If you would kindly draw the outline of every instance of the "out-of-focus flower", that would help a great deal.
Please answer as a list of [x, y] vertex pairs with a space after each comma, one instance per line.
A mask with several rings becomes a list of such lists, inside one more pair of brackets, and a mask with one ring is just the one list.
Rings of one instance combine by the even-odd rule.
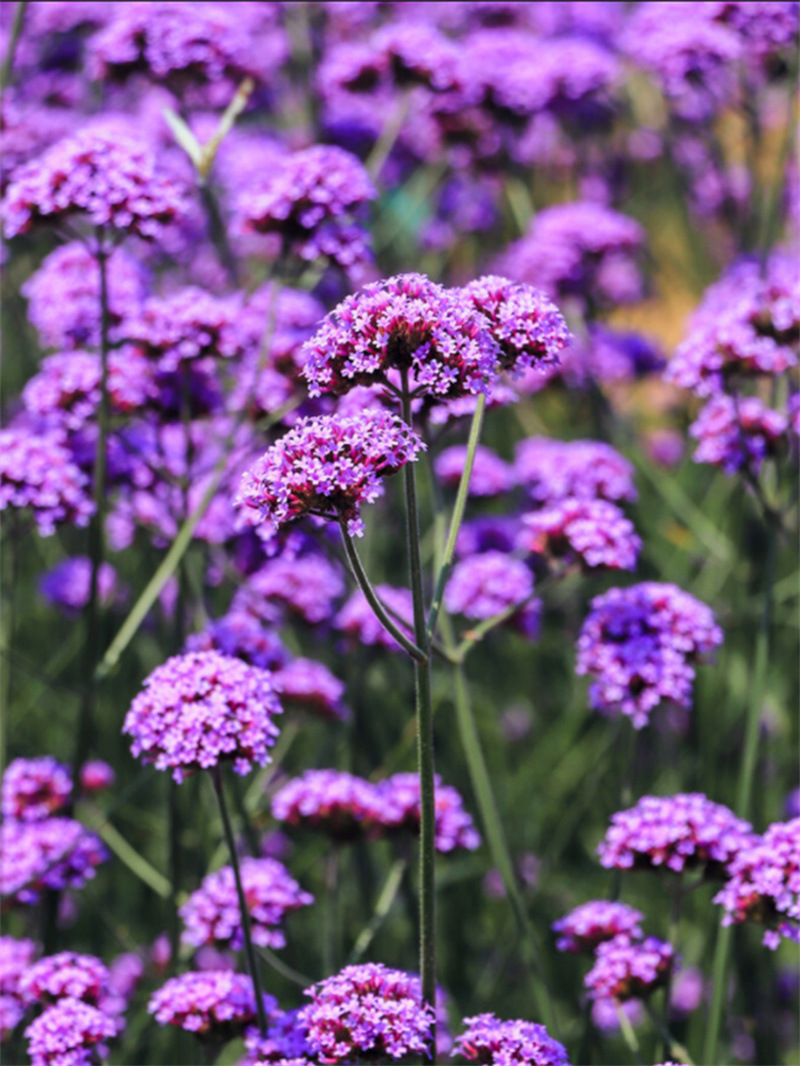
[[669, 944], [651, 936], [640, 942], [632, 941], [628, 936], [620, 935], [597, 946], [594, 965], [583, 981], [593, 999], [614, 999], [620, 1002], [633, 998], [640, 999], [646, 997], [666, 982], [675, 962], [674, 948]]
[[135, 342], [157, 366], [160, 373], [167, 374], [181, 370], [187, 363], [205, 359], [236, 359], [242, 357], [247, 347], [247, 336], [238, 328], [242, 312], [240, 296], [216, 297], [198, 288], [191, 286], [162, 297], [152, 297], [145, 301], [139, 314], [126, 323], [126, 339]]
[[[228, 970], [185, 973], [171, 979], [149, 999], [148, 1010], [160, 1025], [171, 1024], [193, 1033], [199, 1037], [218, 1042], [239, 1036], [256, 1017], [256, 1000], [251, 978]], [[267, 1015], [272, 1014], [278, 1005], [272, 996], [262, 994]]]
[[[489, 497], [502, 494], [510, 490], [514, 482], [513, 469], [489, 448], [479, 444], [475, 451], [474, 462], [469, 485], [469, 493], [474, 496]], [[444, 450], [435, 460], [434, 469], [437, 476], [446, 487], [456, 488], [460, 482], [467, 456], [467, 447], [463, 445], [454, 445]]]
[[221, 761], [232, 760], [236, 773], [247, 774], [254, 763], [262, 766], [269, 762], [269, 752], [279, 732], [272, 718], [282, 710], [272, 684], [270, 673], [235, 658], [208, 651], [175, 656], [153, 671], [144, 681], [143, 690], [134, 700], [126, 716], [122, 731], [133, 737], [132, 753], [162, 770], [171, 769], [174, 780], [181, 782], [188, 772], [216, 767]]
[[[380, 647], [396, 651], [401, 647], [376, 616], [362, 591], [358, 589], [349, 598], [334, 619], [334, 627], [346, 634], [354, 644]], [[407, 589], [378, 584], [374, 589], [379, 598], [393, 614], [406, 621], [405, 627], [401, 621], [397, 623], [411, 635], [413, 623], [413, 605], [411, 592]]]
[[33, 1066], [63, 1066], [66, 1062], [73, 1066], [88, 1066], [92, 1063], [107, 1057], [109, 1051], [103, 1042], [117, 1036], [120, 1028], [120, 1022], [95, 1007], [76, 999], [66, 997], [47, 1009], [26, 1028], [25, 1035], [28, 1040], [28, 1051]]
[[67, 951], [44, 957], [27, 969], [20, 982], [20, 994], [27, 1004], [39, 1003], [46, 1005], [68, 997], [102, 1009], [104, 997], [108, 992], [109, 970], [97, 957]]
[[[88, 557], [79, 556], [65, 560], [49, 571], [42, 575], [39, 581], [39, 590], [44, 599], [53, 606], [58, 608], [69, 617], [77, 617], [90, 600], [92, 564]], [[98, 571], [98, 594], [100, 602], [108, 606], [116, 600], [122, 590], [117, 581], [116, 572], [111, 564], [103, 562]]]
[[688, 432], [699, 442], [693, 457], [695, 462], [706, 463], [722, 468], [729, 475], [745, 470], [757, 475], [764, 460], [777, 453], [784, 444], [789, 424], [785, 416], [769, 408], [756, 396], [734, 397], [718, 395], [711, 398], [702, 409]]
[[30, 511], [39, 533], [45, 536], [53, 534], [58, 524], [87, 525], [95, 508], [88, 494], [89, 479], [75, 463], [73, 456], [60, 434], [53, 432], [41, 434], [24, 425], [0, 430], [0, 512], [10, 507]]
[[281, 608], [310, 624], [318, 624], [328, 621], [333, 613], [335, 601], [341, 597], [345, 588], [340, 568], [318, 553], [299, 556], [285, 554], [270, 560], [248, 578], [244, 585], [237, 591], [234, 601], [235, 609], [246, 611], [267, 622], [277, 623], [281, 616]]
[[465, 1031], [455, 1039], [453, 1057], [461, 1057], [470, 1062], [486, 1063], [490, 1066], [568, 1066], [569, 1062], [566, 1049], [549, 1035], [544, 1026], [521, 1020], [501, 1021], [491, 1012], [464, 1019]]
[[[480, 846], [480, 837], [469, 814], [464, 810], [462, 798], [454, 787], [442, 785], [440, 776], [435, 777], [435, 846], [438, 851], [447, 853], [457, 848], [473, 850]], [[381, 815], [381, 823], [389, 832], [406, 830], [418, 835], [420, 828], [420, 793], [419, 776], [415, 773], [397, 773], [377, 784], [378, 792], [386, 806]]]
[[287, 662], [288, 654], [278, 635], [250, 613], [234, 606], [228, 614], [219, 619], [209, 622], [202, 632], [190, 635], [185, 644], [186, 652], [217, 651], [224, 655], [236, 657], [256, 667], [266, 670], [277, 670]]
[[636, 939], [642, 935], [639, 923], [643, 918], [642, 913], [624, 903], [604, 901], [591, 901], [576, 908], [564, 917], [553, 924], [552, 929], [559, 937], [556, 943], [557, 950], [581, 954], [592, 954], [598, 945], [619, 935], [626, 935]]
[[445, 607], [449, 612], [478, 620], [488, 619], [511, 607], [517, 606], [521, 609], [509, 620], [532, 638], [538, 630], [540, 602], [531, 600], [533, 589], [533, 575], [525, 563], [503, 552], [489, 550], [460, 560], [455, 566], [445, 589]]
[[637, 495], [633, 480], [633, 466], [610, 445], [599, 442], [586, 440], [563, 442], [549, 438], [531, 437], [520, 442], [516, 449], [515, 470], [518, 481], [527, 487], [532, 498], [543, 505], [569, 498], [580, 499], [603, 499], [614, 502], [635, 500]]
[[310, 711], [326, 719], [334, 721], [345, 721], [349, 716], [349, 711], [342, 701], [345, 686], [323, 663], [298, 656], [274, 674], [274, 684], [286, 709], [290, 710], [294, 707]]
[[73, 788], [70, 770], [49, 755], [36, 758], [16, 758], [8, 765], [2, 777], [2, 814], [5, 819], [28, 821], [41, 821], [63, 809], [69, 801]]
[[540, 511], [525, 515], [522, 519], [523, 527], [518, 537], [517, 547], [568, 564], [575, 563], [588, 570], [603, 568], [634, 570], [642, 543], [632, 524], [614, 504], [601, 499], [589, 500], [565, 499]]
[[380, 835], [387, 805], [372, 783], [348, 773], [334, 770], [310, 770], [285, 784], [274, 796], [272, 802], [273, 817], [290, 825], [318, 829], [338, 840], [351, 840], [363, 835]]
[[0, 1041], [5, 1041], [23, 1017], [26, 1008], [20, 990], [21, 980], [37, 954], [37, 947], [31, 939], [18, 939], [3, 934], [0, 938]]
[[0, 894], [4, 903], [35, 904], [45, 889], [77, 888], [95, 876], [95, 868], [109, 857], [99, 838], [80, 823], [69, 818], [52, 817], [33, 822], [6, 821], [0, 828], [0, 850], [4, 858], [0, 870]]

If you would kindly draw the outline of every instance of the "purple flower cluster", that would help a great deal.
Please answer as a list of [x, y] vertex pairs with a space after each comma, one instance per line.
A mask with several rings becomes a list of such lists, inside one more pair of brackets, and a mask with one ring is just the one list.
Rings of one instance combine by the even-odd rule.
[[[478, 444], [474, 456], [474, 463], [470, 479], [469, 488], [470, 495], [484, 497], [497, 496], [509, 491], [514, 483], [514, 476], [511, 467], [497, 456], [490, 448]], [[454, 445], [444, 450], [435, 460], [434, 469], [437, 476], [446, 487], [455, 488], [459, 485], [467, 457], [467, 447], [463, 445]]]
[[621, 935], [637, 938], [643, 936], [639, 923], [643, 918], [642, 913], [624, 903], [595, 900], [578, 906], [563, 918], [555, 922], [552, 927], [559, 937], [556, 943], [557, 950], [578, 954], [592, 954], [599, 944]]
[[79, 770], [79, 783], [83, 792], [89, 794], [105, 791], [114, 784], [116, 776], [112, 767], [103, 760], [90, 760], [82, 765]]
[[[378, 619], [362, 591], [358, 588], [348, 599], [336, 616], [333, 623], [335, 628], [342, 632], [356, 645], [375, 646], [395, 651], [399, 649], [400, 645]], [[405, 588], [396, 588], [378, 583], [374, 589], [381, 601], [396, 617], [407, 621], [404, 627], [402, 622], [397, 623], [412, 634], [413, 602], [411, 592]]]
[[69, 801], [72, 791], [72, 781], [69, 769], [49, 755], [31, 759], [17, 758], [8, 765], [2, 777], [2, 814], [4, 819], [29, 822], [43, 820], [63, 809]]
[[112, 1039], [119, 1032], [119, 1022], [100, 1010], [78, 999], [66, 997], [47, 1009], [25, 1029], [32, 1066], [90, 1066], [109, 1053], [104, 1041]]
[[[245, 858], [241, 863], [241, 877], [249, 915], [253, 942], [263, 947], [282, 948], [287, 942], [281, 925], [288, 913], [314, 902], [313, 896], [302, 890], [281, 863], [271, 858]], [[179, 913], [185, 924], [183, 941], [198, 948], [206, 945], [241, 950], [243, 943], [240, 909], [232, 866], [226, 866], [208, 875], [180, 908]]]
[[317, 661], [298, 656], [274, 674], [274, 684], [286, 709], [290, 710], [294, 707], [304, 710], [309, 710], [320, 717], [333, 721], [346, 721], [349, 716], [349, 710], [342, 702], [345, 686], [325, 665]]
[[[85, 556], [77, 556], [64, 561], [42, 575], [39, 581], [39, 592], [49, 604], [61, 610], [69, 617], [76, 617], [89, 601], [90, 595], [92, 567], [91, 560]], [[115, 601], [121, 590], [118, 584], [116, 572], [110, 563], [103, 562], [98, 571], [98, 594], [101, 603], [108, 605]]]
[[262, 766], [269, 762], [269, 749], [274, 743], [279, 731], [272, 718], [283, 710], [275, 694], [270, 673], [235, 658], [208, 651], [175, 656], [156, 669], [144, 680], [142, 692], [134, 699], [124, 721], [123, 732], [133, 736], [132, 753], [162, 770], [171, 769], [173, 778], [180, 783], [188, 772], [216, 767], [222, 760], [232, 760], [237, 773], [246, 774], [254, 763]]
[[753, 840], [752, 827], [726, 807], [711, 801], [701, 792], [664, 797], [645, 796], [631, 809], [615, 813], [605, 837], [597, 849], [601, 862], [605, 868], [650, 870], [663, 867], [677, 873], [701, 867], [706, 876], [719, 876], [743, 848]]
[[269, 1019], [267, 1035], [264, 1039], [256, 1027], [250, 1027], [245, 1033], [245, 1045], [248, 1051], [248, 1057], [240, 1066], [260, 1066], [267, 1063], [277, 1063], [281, 1066], [311, 1066], [313, 1051], [298, 1020], [299, 1010], [274, 1013]]
[[243, 193], [237, 206], [244, 231], [279, 235], [286, 250], [309, 262], [326, 258], [348, 272], [370, 260], [369, 236], [363, 228], [352, 221], [353, 214], [377, 196], [376, 191], [362, 163], [349, 152], [334, 146], [318, 145], [284, 157], [272, 167], [264, 183]]
[[344, 594], [345, 586], [340, 569], [318, 552], [297, 557], [287, 554], [271, 559], [249, 577], [234, 599], [234, 607], [249, 612], [265, 621], [274, 622], [279, 620], [282, 607], [290, 615], [313, 625], [328, 621], [334, 610], [334, 602]]
[[43, 958], [29, 967], [21, 978], [19, 987], [21, 996], [27, 1004], [39, 1003], [45, 1005], [67, 998], [81, 1001], [96, 1007], [103, 1008], [103, 999], [107, 996], [110, 975], [107, 967], [96, 957], [67, 951]]
[[768, 408], [757, 396], [739, 397], [717, 395], [708, 401], [689, 430], [690, 434], [698, 443], [694, 456], [695, 461], [719, 467], [727, 474], [734, 474], [743, 469], [757, 474], [764, 460], [782, 450], [789, 425], [787, 418], [779, 412]]
[[351, 535], [362, 535], [364, 528], [359, 512], [360, 504], [374, 501], [383, 491], [381, 476], [395, 473], [408, 462], [414, 461], [425, 446], [417, 434], [398, 417], [374, 408], [357, 417], [345, 418], [330, 416], [303, 419], [256, 462], [243, 477], [237, 500], [247, 522], [256, 526], [265, 538], [272, 536], [280, 526], [308, 514], [315, 515], [331, 521], [342, 519]]
[[462, 559], [454, 568], [445, 590], [445, 607], [449, 612], [473, 619], [488, 619], [510, 607], [523, 605], [533, 594], [533, 575], [525, 563], [501, 551], [488, 550], [480, 554]]
[[72, 819], [60, 817], [50, 817], [30, 823], [7, 819], [0, 828], [0, 852], [4, 856], [0, 873], [0, 895], [4, 903], [35, 904], [45, 889], [77, 888], [93, 877], [97, 866], [108, 858], [107, 852], [97, 836]]
[[87, 525], [95, 506], [88, 495], [88, 478], [76, 464], [70, 450], [66, 447], [60, 434], [54, 432], [34, 433], [25, 424], [0, 430], [0, 511], [10, 508], [30, 510], [38, 531], [43, 536], [52, 535], [59, 524]]
[[210, 622], [202, 632], [189, 636], [184, 649], [188, 652], [216, 651], [226, 656], [231, 656], [264, 670], [277, 670], [285, 664], [288, 658], [288, 653], [273, 629], [265, 627], [260, 620], [250, 613], [234, 607], [228, 614], [219, 619]]
[[[28, 318], [35, 328], [44, 347], [55, 349], [97, 348], [100, 343], [100, 274], [96, 258], [90, 249], [78, 242], [71, 242], [57, 248], [46, 257], [39, 268], [21, 288], [28, 301]], [[109, 337], [112, 342], [125, 339], [125, 325], [140, 309], [144, 296], [144, 278], [141, 266], [121, 248], [116, 248], [107, 258]]]
[[486, 1063], [490, 1066], [568, 1066], [569, 1061], [566, 1049], [549, 1035], [544, 1026], [523, 1020], [500, 1021], [493, 1013], [485, 1013], [464, 1019], [465, 1031], [455, 1039], [454, 1056], [458, 1055], [470, 1062]]
[[669, 944], [651, 936], [640, 942], [631, 940], [629, 936], [621, 935], [596, 946], [595, 963], [583, 981], [593, 999], [611, 999], [621, 1002], [631, 999], [642, 999], [665, 984], [676, 961], [674, 950]]
[[[203, 1038], [215, 1041], [225, 1041], [242, 1034], [244, 1030], [256, 1018], [256, 1001], [251, 977], [229, 971], [189, 972], [171, 979], [149, 999], [148, 1010], [160, 1025], [172, 1024]], [[263, 998], [267, 1014], [272, 1013], [277, 1005], [273, 998], [265, 994]]]
[[[481, 841], [470, 816], [464, 809], [461, 797], [454, 787], [442, 785], [440, 777], [435, 775], [435, 846], [438, 851], [447, 853], [458, 848], [474, 850], [480, 846]], [[415, 773], [397, 773], [376, 785], [382, 808], [381, 821], [387, 831], [392, 832], [405, 830], [419, 835], [421, 818], [419, 776]]]
[[126, 337], [141, 346], [148, 356], [156, 362], [160, 373], [167, 374], [176, 372], [187, 362], [208, 358], [232, 359], [242, 356], [245, 348], [245, 338], [239, 328], [239, 321], [242, 311], [239, 296], [216, 297], [196, 287], [189, 286], [163, 297], [152, 297], [145, 302], [139, 315], [126, 323]]
[[7, 238], [25, 233], [38, 221], [56, 222], [78, 213], [84, 214], [93, 226], [111, 228], [153, 240], [158, 239], [164, 226], [180, 218], [185, 209], [182, 191], [170, 180], [156, 173], [154, 156], [141, 142], [117, 127], [96, 125], [58, 142], [39, 159], [17, 170], [0, 207]]
[[722, 642], [722, 633], [708, 607], [673, 585], [650, 581], [623, 589], [612, 589], [591, 601], [591, 610], [583, 624], [577, 645], [576, 673], [588, 674], [594, 678], [589, 690], [591, 706], [606, 713], [628, 715], [637, 729], [647, 725], [650, 712], [664, 699], [685, 707], [690, 707], [695, 663]]
[[523, 528], [517, 542], [519, 548], [571, 565], [576, 564], [587, 570], [602, 568], [634, 570], [642, 543], [632, 524], [615, 504], [599, 499], [564, 499], [542, 510], [522, 516]]
[[0, 1041], [5, 1041], [21, 1020], [26, 1009], [20, 990], [21, 980], [37, 954], [36, 944], [30, 939], [17, 939], [3, 934], [0, 938]]
[[614, 502], [635, 500], [637, 495], [633, 480], [633, 466], [610, 445], [599, 442], [586, 440], [564, 442], [548, 438], [533, 437], [522, 440], [516, 449], [515, 472], [518, 481], [527, 488], [532, 498], [541, 506], [566, 499], [602, 499]]
[[643, 283], [637, 260], [644, 243], [644, 232], [635, 220], [601, 205], [586, 201], [552, 206], [537, 213], [525, 235], [508, 249], [501, 260], [500, 269], [511, 278], [541, 288], [550, 297], [559, 301], [574, 300], [587, 307], [610, 305], [635, 301], [642, 295]]
[[800, 817], [787, 822], [771, 824], [762, 837], [755, 836], [734, 855], [728, 867], [729, 879], [723, 889], [715, 896], [714, 901], [724, 907], [723, 925], [739, 924], [749, 919], [767, 926], [762, 942], [774, 951], [779, 945], [781, 936], [800, 944]]
[[368, 963], [346, 967], [339, 973], [320, 982], [305, 992], [313, 1001], [300, 1012], [300, 1020], [306, 1031], [307, 1040], [321, 1059], [330, 1063], [349, 1062], [355, 1060], [382, 1061], [403, 1059], [408, 1056], [427, 1054], [434, 1022], [433, 1011], [422, 1004], [419, 989], [419, 979], [400, 971], [390, 969], [381, 964]]

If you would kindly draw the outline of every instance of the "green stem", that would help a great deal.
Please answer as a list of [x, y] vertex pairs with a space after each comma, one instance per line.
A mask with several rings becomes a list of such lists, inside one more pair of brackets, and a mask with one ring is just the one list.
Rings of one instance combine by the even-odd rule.
[[0, 73], [0, 94], [5, 89], [11, 79], [16, 48], [23, 28], [26, 11], [28, 4], [28, 0], [22, 0], [16, 4], [6, 52]]
[[377, 181], [386, 162], [401, 133], [409, 114], [411, 105], [411, 91], [405, 91], [398, 97], [394, 111], [390, 114], [365, 164], [365, 168], [373, 181]]
[[338, 946], [338, 923], [337, 904], [339, 872], [339, 846], [334, 841], [325, 868], [325, 893], [323, 945], [323, 969], [326, 976], [334, 974], [337, 969], [337, 961], [339, 957]]
[[363, 956], [369, 947], [374, 937], [385, 921], [393, 905], [402, 882], [404, 874], [408, 864], [406, 858], [398, 858], [391, 868], [375, 905], [374, 912], [367, 925], [363, 928], [356, 941], [348, 959], [348, 965], [358, 962]]
[[170, 970], [173, 975], [177, 972], [178, 958], [180, 943], [180, 922], [178, 912], [178, 899], [182, 874], [182, 868], [180, 844], [180, 817], [178, 807], [178, 784], [170, 776], [168, 783], [167, 819], [168, 823], [168, 864], [170, 889], [167, 922], [170, 945]]
[[[683, 878], [679, 875], [677, 879], [673, 878], [670, 886], [671, 898], [668, 938], [677, 959], [680, 934], [680, 922], [681, 906], [684, 893]], [[665, 983], [662, 1015], [664, 1023], [660, 1026], [663, 1043], [663, 1056], [665, 1060], [671, 1057], [672, 1046], [674, 1042], [669, 1034], [670, 1010], [674, 967], [670, 966]]]
[[674, 1039], [666, 1025], [659, 1016], [649, 1000], [645, 998], [643, 1002], [648, 1013], [661, 1036], [665, 1050], [665, 1056], [687, 1066], [694, 1066], [686, 1048]]
[[153, 891], [163, 899], [169, 899], [172, 894], [170, 881], [151, 865], [144, 857], [139, 854], [117, 830], [114, 826], [107, 822], [89, 827], [95, 831], [114, 853], [143, 883], [147, 884]]
[[[433, 718], [431, 684], [430, 642], [427, 634], [420, 546], [418, 505], [414, 463], [406, 463], [403, 469], [406, 509], [406, 530], [414, 614], [415, 645], [424, 652], [422, 660], [414, 659], [418, 770], [420, 783], [420, 848], [419, 852], [420, 970], [423, 1002], [435, 1010], [436, 986], [435, 855], [435, 795]], [[402, 416], [408, 425], [412, 424], [411, 400], [407, 370], [402, 372]], [[433, 1024], [431, 1038], [431, 1061], [436, 1062], [436, 1032]]]
[[371, 584], [358, 554], [354, 543], [347, 530], [346, 521], [342, 518], [340, 524], [345, 550], [354, 576], [360, 588], [376, 616], [392, 636], [415, 661], [426, 661], [427, 653], [419, 646], [409, 639], [406, 635], [392, 620], [387, 609], [383, 604]]
[[617, 1001], [616, 1006], [617, 1016], [621, 1033], [626, 1044], [634, 1056], [637, 1062], [641, 1066], [642, 1062], [641, 1052], [639, 1043], [632, 1025], [621, 1004]]
[[426, 631], [429, 638], [434, 635], [446, 585], [450, 575], [459, 530], [463, 519], [477, 447], [480, 439], [486, 400], [485, 394], [481, 393], [478, 397], [476, 408], [473, 415], [467, 447], [465, 463], [458, 488], [447, 539], [440, 565], [434, 593], [427, 621]]
[[241, 878], [240, 866], [228, 809], [225, 797], [221, 766], [215, 766], [210, 771], [212, 783], [218, 800], [225, 838], [227, 843], [236, 886], [240, 910], [245, 952], [248, 969], [253, 983], [260, 1034], [262, 1038], [266, 1038], [267, 1022], [263, 999], [259, 969], [253, 945], [249, 912]]
[[[767, 528], [767, 545], [764, 572], [764, 604], [756, 640], [750, 688], [747, 699], [745, 740], [736, 798], [736, 814], [747, 821], [749, 817], [759, 743], [759, 732], [769, 664], [769, 644], [778, 535], [778, 527], [770, 522]], [[713, 966], [713, 989], [705, 1040], [703, 1063], [717, 1062], [717, 1049], [728, 985], [727, 974], [733, 929], [729, 926], [718, 929]]]

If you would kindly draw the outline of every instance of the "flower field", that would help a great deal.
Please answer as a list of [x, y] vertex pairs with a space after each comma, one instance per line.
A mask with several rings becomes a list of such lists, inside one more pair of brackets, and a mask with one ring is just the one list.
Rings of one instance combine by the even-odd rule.
[[800, 17], [798, 3], [60, 2], [0, 3], [0, 224], [3, 234], [0, 468], [0, 914], [0, 1037], [4, 1062], [44, 1066], [477, 1062], [493, 1066], [786, 1064], [800, 1056], [800, 784], [798, 564], [800, 421], [800, 180], [796, 152]]

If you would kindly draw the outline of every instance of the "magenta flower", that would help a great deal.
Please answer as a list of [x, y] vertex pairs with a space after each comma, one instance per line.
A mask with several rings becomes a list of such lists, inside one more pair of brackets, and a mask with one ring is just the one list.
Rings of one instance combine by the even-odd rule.
[[70, 770], [49, 755], [31, 759], [17, 758], [8, 765], [2, 777], [2, 814], [4, 818], [25, 821], [41, 821], [60, 811], [69, 801], [73, 788]]
[[787, 822], [771, 824], [762, 837], [754, 837], [734, 855], [728, 867], [729, 879], [723, 889], [714, 897], [714, 902], [724, 906], [723, 925], [739, 924], [750, 919], [767, 927], [762, 942], [774, 951], [779, 945], [781, 936], [800, 944], [800, 817]]
[[489, 550], [460, 560], [454, 568], [445, 590], [444, 602], [448, 612], [479, 620], [488, 619], [509, 608], [518, 606], [521, 610], [511, 618], [527, 635], [534, 636], [537, 630], [540, 604], [531, 600], [534, 584], [533, 575], [525, 563], [502, 551]]
[[274, 680], [275, 686], [281, 697], [284, 706], [288, 711], [294, 707], [307, 710], [328, 720], [337, 721], [346, 721], [349, 717], [349, 711], [342, 701], [346, 686], [322, 663], [302, 657], [297, 657], [275, 673]]
[[149, 358], [156, 362], [159, 372], [166, 374], [177, 371], [187, 363], [197, 360], [218, 358], [225, 359], [241, 358], [247, 347], [247, 336], [239, 327], [242, 309], [240, 296], [216, 297], [198, 288], [189, 286], [163, 297], [152, 297], [145, 302], [139, 314], [126, 324], [126, 338], [140, 345]]
[[0, 1041], [5, 1041], [23, 1017], [26, 1008], [21, 995], [20, 988], [21, 980], [37, 953], [37, 947], [31, 939], [18, 939], [5, 935], [0, 937]]
[[93, 794], [104, 791], [113, 786], [116, 776], [112, 767], [103, 760], [90, 760], [81, 766], [79, 772], [79, 781], [81, 789], [84, 793]]
[[322, 555], [315, 553], [297, 557], [287, 554], [269, 560], [260, 569], [250, 576], [234, 597], [234, 607], [248, 611], [265, 621], [275, 623], [281, 618], [281, 608], [310, 624], [315, 625], [328, 621], [333, 613], [335, 601], [343, 595], [345, 587], [340, 568]]
[[[445, 853], [461, 848], [474, 850], [480, 846], [481, 840], [470, 815], [464, 810], [462, 798], [454, 787], [442, 785], [440, 776], [435, 776], [435, 846], [438, 851]], [[420, 791], [419, 776], [415, 773], [397, 773], [377, 784], [378, 795], [383, 805], [380, 822], [390, 832], [406, 830], [418, 836], [420, 829]]]
[[571, 565], [576, 564], [589, 571], [601, 568], [634, 570], [642, 543], [632, 524], [618, 507], [604, 500], [585, 500], [565, 499], [540, 511], [522, 516], [523, 528], [517, 540], [518, 548]]
[[256, 525], [263, 536], [270, 537], [284, 524], [309, 514], [331, 521], [344, 520], [351, 535], [362, 535], [364, 528], [359, 509], [361, 504], [373, 501], [383, 493], [381, 476], [395, 473], [408, 462], [414, 461], [425, 446], [417, 434], [398, 417], [381, 410], [370, 410], [357, 417], [345, 418], [330, 416], [301, 420], [244, 474], [236, 502], [248, 523]]
[[644, 998], [666, 983], [670, 972], [676, 962], [674, 950], [671, 945], [651, 936], [640, 942], [633, 941], [627, 936], [621, 935], [597, 946], [594, 965], [583, 981], [593, 999], [612, 999], [622, 1002], [627, 1000]]
[[624, 903], [605, 901], [591, 901], [575, 908], [563, 918], [553, 923], [552, 928], [559, 936], [556, 945], [557, 950], [578, 954], [592, 954], [598, 945], [619, 935], [625, 935], [636, 940], [642, 935], [639, 923], [643, 918], [642, 913]]
[[58, 433], [36, 433], [25, 425], [0, 430], [0, 512], [10, 507], [30, 510], [39, 533], [44, 536], [54, 534], [57, 525], [66, 524], [86, 526], [95, 508], [88, 494], [89, 480], [76, 464], [73, 456]]
[[711, 801], [700, 792], [663, 797], [644, 796], [632, 809], [613, 814], [611, 825], [597, 850], [602, 864], [606, 868], [651, 870], [663, 867], [678, 873], [702, 866], [707, 876], [720, 876], [737, 854], [753, 840], [752, 827], [726, 807]]
[[[256, 1017], [256, 1001], [251, 977], [227, 970], [218, 971], [189, 972], [171, 979], [149, 999], [148, 1010], [160, 1025], [171, 1024], [206, 1039], [221, 1042], [239, 1036]], [[273, 997], [264, 993], [263, 1000], [268, 1016], [276, 1009], [277, 1004]]]
[[[287, 943], [281, 926], [286, 916], [293, 911], [313, 903], [314, 897], [302, 889], [280, 862], [271, 858], [245, 858], [241, 863], [241, 876], [249, 915], [253, 943], [264, 947], [281, 948]], [[178, 911], [185, 925], [182, 941], [196, 947], [207, 945], [241, 951], [244, 942], [241, 921], [241, 915], [232, 866], [226, 866], [208, 875]]]
[[577, 646], [576, 672], [594, 677], [589, 690], [591, 706], [606, 713], [621, 713], [631, 717], [634, 727], [641, 728], [647, 724], [650, 711], [665, 699], [686, 707], [690, 706], [696, 662], [722, 642], [722, 634], [709, 607], [672, 585], [647, 582], [624, 589], [612, 589], [591, 601], [591, 611], [583, 625]]
[[67, 951], [42, 958], [27, 969], [20, 982], [20, 995], [27, 1004], [39, 1003], [46, 1005], [64, 998], [79, 1000], [93, 1006], [103, 1008], [102, 998], [107, 994], [110, 975], [107, 967], [96, 957]]
[[459, 1056], [470, 1062], [486, 1063], [490, 1066], [568, 1066], [569, 1062], [566, 1049], [549, 1035], [544, 1026], [521, 1020], [501, 1021], [491, 1012], [464, 1019], [465, 1031], [456, 1038], [453, 1057]]
[[216, 767], [221, 761], [232, 760], [236, 773], [247, 774], [254, 763], [263, 766], [269, 762], [269, 752], [279, 732], [272, 718], [282, 711], [268, 672], [214, 651], [173, 656], [144, 680], [143, 690], [134, 700], [126, 716], [122, 731], [133, 737], [132, 753], [162, 770], [171, 769], [173, 778], [180, 783], [188, 772]]
[[[509, 491], [514, 485], [513, 469], [486, 446], [478, 445], [475, 451], [473, 468], [469, 485], [469, 491], [471, 496], [486, 497], [497, 496]], [[445, 487], [458, 488], [464, 468], [468, 449], [465, 445], [454, 445], [444, 450], [435, 460], [434, 469], [437, 476]]]
[[305, 1029], [308, 1042], [321, 1059], [330, 1063], [357, 1061], [384, 1062], [427, 1053], [435, 1018], [432, 1009], [422, 1004], [418, 979], [404, 972], [390, 969], [381, 964], [368, 963], [351, 966], [307, 989], [305, 994], [312, 998], [312, 1003], [301, 1010], [300, 1020]]
[[402, 373], [408, 375], [411, 392], [442, 400], [487, 390], [498, 369], [499, 350], [486, 317], [475, 310], [472, 301], [463, 290], [448, 290], [419, 274], [405, 274], [369, 285], [346, 299], [327, 316], [316, 335], [303, 346], [306, 361], [303, 371], [312, 397], [325, 393], [341, 395], [357, 385], [386, 385], [395, 390], [400, 386]]
[[168, 179], [156, 173], [154, 157], [143, 144], [117, 126], [90, 126], [58, 142], [41, 157], [17, 170], [0, 206], [7, 238], [26, 232], [37, 222], [57, 222], [80, 213], [95, 227], [109, 227], [156, 241], [164, 226], [183, 216], [185, 208], [182, 192]]
[[[354, 645], [376, 646], [395, 651], [401, 647], [376, 616], [361, 590], [356, 589], [334, 619], [334, 627], [344, 633]], [[408, 589], [379, 584], [374, 588], [382, 603], [396, 615], [407, 620], [407, 624], [399, 623], [411, 636], [412, 631], [413, 606], [411, 593]]]
[[610, 445], [599, 442], [584, 440], [564, 442], [546, 438], [532, 437], [521, 441], [516, 450], [515, 470], [518, 481], [529, 489], [530, 496], [542, 506], [568, 498], [583, 499], [603, 499], [613, 502], [636, 500], [637, 495], [633, 480], [633, 466]]
[[784, 415], [768, 407], [756, 396], [734, 398], [726, 395], [718, 395], [711, 398], [701, 410], [696, 420], [689, 428], [690, 435], [698, 441], [693, 461], [720, 467], [729, 476], [742, 470], [757, 474], [764, 460], [787, 448], [789, 423]]
[[0, 852], [4, 858], [0, 870], [0, 895], [4, 903], [21, 904], [35, 904], [45, 889], [77, 888], [95, 876], [95, 868], [109, 857], [99, 838], [80, 823], [68, 818], [54, 817], [34, 822], [6, 821], [0, 828]]
[[291, 825], [321, 830], [336, 840], [347, 841], [364, 835], [373, 836], [380, 835], [385, 822], [387, 809], [392, 810], [375, 785], [368, 781], [345, 772], [333, 770], [310, 770], [282, 786], [272, 799], [272, 814], [275, 819]]
[[114, 1038], [120, 1029], [120, 1022], [95, 1007], [76, 999], [64, 998], [54, 1005], [49, 1007], [26, 1028], [25, 1034], [28, 1039], [28, 1051], [33, 1066], [88, 1066], [107, 1057], [108, 1051], [104, 1041]]

